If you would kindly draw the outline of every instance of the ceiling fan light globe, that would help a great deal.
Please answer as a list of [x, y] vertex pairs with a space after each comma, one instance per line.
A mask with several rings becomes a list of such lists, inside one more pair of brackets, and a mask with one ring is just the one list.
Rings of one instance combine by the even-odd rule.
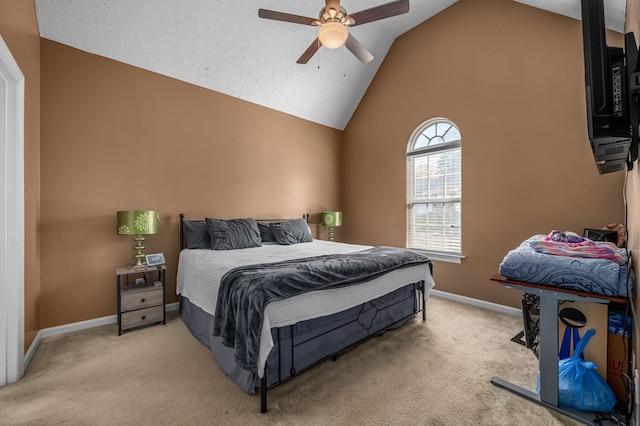
[[346, 27], [341, 23], [337, 22], [328, 22], [323, 25], [319, 30], [318, 37], [323, 46], [330, 49], [334, 49], [342, 46], [346, 41], [348, 37], [348, 31]]

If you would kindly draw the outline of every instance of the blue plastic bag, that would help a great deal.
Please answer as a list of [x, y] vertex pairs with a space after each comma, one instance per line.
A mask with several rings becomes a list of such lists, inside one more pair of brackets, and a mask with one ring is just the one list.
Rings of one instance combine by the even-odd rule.
[[[612, 411], [617, 401], [615, 394], [603, 378], [595, 371], [598, 367], [596, 363], [585, 361], [581, 356], [588, 341], [595, 334], [595, 330], [591, 329], [587, 331], [574, 350], [574, 355], [559, 361], [559, 387], [558, 402], [562, 405], [579, 410], [603, 412], [607, 413]], [[539, 392], [539, 379], [537, 392]]]

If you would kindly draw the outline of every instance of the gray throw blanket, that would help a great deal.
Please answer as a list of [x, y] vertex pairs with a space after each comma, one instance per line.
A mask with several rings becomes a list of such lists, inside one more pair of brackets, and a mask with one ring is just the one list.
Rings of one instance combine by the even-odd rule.
[[366, 250], [342, 255], [327, 255], [240, 267], [228, 271], [221, 279], [215, 313], [213, 336], [221, 336], [223, 345], [234, 348], [235, 362], [244, 369], [256, 373], [264, 309], [268, 303], [311, 291], [345, 286], [371, 280], [391, 271], [418, 264], [427, 264], [431, 261], [427, 256], [410, 250], [390, 247], [377, 247]]

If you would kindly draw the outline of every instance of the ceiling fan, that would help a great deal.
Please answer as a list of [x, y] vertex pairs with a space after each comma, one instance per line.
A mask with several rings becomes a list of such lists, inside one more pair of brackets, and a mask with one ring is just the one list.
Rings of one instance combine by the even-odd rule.
[[317, 51], [321, 45], [331, 49], [339, 48], [343, 45], [353, 53], [364, 65], [374, 58], [367, 50], [354, 36], [350, 34], [347, 27], [351, 27], [403, 14], [409, 12], [409, 0], [399, 0], [350, 14], [341, 6], [339, 0], [326, 0], [326, 4], [319, 14], [319, 18], [312, 18], [264, 9], [259, 9], [258, 15], [262, 18], [313, 26], [319, 26], [318, 36], [311, 44], [297, 61], [298, 64], [306, 64]]

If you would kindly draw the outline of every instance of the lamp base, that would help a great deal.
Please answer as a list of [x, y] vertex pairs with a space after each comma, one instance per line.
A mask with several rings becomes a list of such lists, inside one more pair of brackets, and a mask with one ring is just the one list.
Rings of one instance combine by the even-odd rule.
[[133, 238], [135, 244], [132, 248], [138, 252], [132, 256], [136, 259], [136, 263], [131, 268], [135, 270], [141, 269], [145, 269], [148, 267], [142, 263], [142, 259], [146, 256], [141, 252], [145, 248], [144, 243], [145, 237], [141, 235], [137, 235], [137, 236]]
[[329, 226], [328, 228], [329, 236], [329, 241], [333, 242], [334, 240], [334, 228], [333, 226]]
[[146, 265], [142, 263], [140, 258], [138, 258], [137, 263], [132, 266], [131, 267], [132, 270], [142, 270], [147, 269], [147, 265]]

